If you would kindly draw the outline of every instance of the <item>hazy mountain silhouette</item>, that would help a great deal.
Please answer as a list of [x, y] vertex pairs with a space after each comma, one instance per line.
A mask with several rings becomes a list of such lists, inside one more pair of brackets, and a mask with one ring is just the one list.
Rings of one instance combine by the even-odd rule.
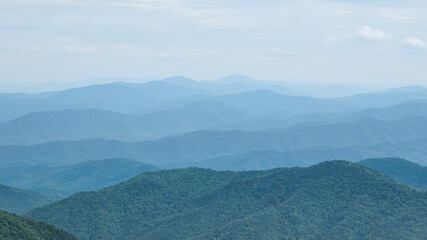
[[35, 192], [40, 193], [51, 201], [63, 198], [77, 192], [96, 190], [119, 183], [144, 172], [158, 170], [153, 166], [132, 160], [126, 159], [108, 159], [106, 160], [97, 160], [87, 161], [74, 165], [59, 167], [49, 167], [38, 165], [38, 166], [5, 168], [0, 169], [0, 182], [19, 188], [31, 190]]
[[[356, 146], [355, 151], [364, 151], [376, 153], [381, 153], [381, 155], [369, 156], [363, 155], [359, 160], [370, 157], [385, 157], [394, 156], [403, 157], [419, 162], [425, 152], [425, 141], [427, 134], [427, 120], [423, 117], [410, 117], [393, 121], [384, 121], [373, 119], [364, 119], [352, 122], [314, 126], [297, 126], [286, 129], [274, 129], [266, 131], [256, 132], [230, 131], [200, 131], [172, 137], [168, 137], [152, 141], [128, 142], [101, 140], [64, 141], [28, 146], [0, 146], [0, 160], [1, 166], [18, 166], [23, 164], [57, 166], [74, 164], [88, 159], [129, 158], [156, 165], [162, 165], [168, 163], [174, 163], [197, 162], [213, 158], [252, 151], [282, 151], [303, 150], [315, 148], [347, 148]], [[402, 142], [416, 141], [413, 146], [402, 144], [406, 149], [399, 146]], [[415, 158], [407, 157], [412, 154]]]
[[231, 121], [236, 121], [252, 117], [250, 115], [219, 102], [211, 100], [202, 101], [191, 103], [182, 107], [168, 110], [159, 111], [139, 116], [94, 109], [80, 110], [68, 110], [32, 113], [0, 125], [0, 143], [7, 144], [33, 144], [52, 141], [67, 140], [78, 140], [91, 138], [114, 139], [126, 141], [150, 140], [163, 137], [199, 130], [209, 129], [224, 122]]
[[26, 190], [24, 190], [9, 186], [0, 184], [0, 210], [3, 210], [19, 214], [27, 211], [36, 207], [44, 205], [50, 202], [46, 197], [40, 194]]

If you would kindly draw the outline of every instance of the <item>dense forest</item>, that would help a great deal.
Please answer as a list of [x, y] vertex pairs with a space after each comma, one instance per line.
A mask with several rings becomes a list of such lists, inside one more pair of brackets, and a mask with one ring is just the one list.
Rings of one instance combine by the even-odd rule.
[[38, 193], [20, 189], [6, 185], [0, 184], [0, 210], [4, 210], [9, 212], [18, 213], [22, 213], [31, 209], [35, 207], [44, 205], [49, 203], [48, 199], [44, 196]]
[[26, 216], [53, 224], [70, 232], [83, 239], [170, 239], [172, 235], [174, 239], [423, 239], [427, 234], [427, 208], [427, 193], [399, 183], [375, 171], [357, 164], [341, 161], [330, 161], [306, 168], [282, 168], [260, 171], [232, 172], [228, 171], [218, 172], [212, 170], [193, 168], [159, 171], [142, 174], [130, 180], [114, 186], [97, 191], [80, 193], [50, 205], [32, 210]]
[[4, 211], [0, 211], [0, 239], [9, 240], [76, 240], [78, 239], [65, 231], [59, 230], [53, 226], [42, 222], [38, 222], [28, 219], [20, 217], [14, 214], [9, 213]]
[[270, 1], [218, 0], [0, 0], [0, 240], [348, 240], [427, 240], [427, 1], [309, 0]]
[[114, 159], [98, 160], [86, 161], [78, 164], [60, 167], [49, 167], [40, 165], [23, 167], [18, 167], [0, 168], [0, 182], [19, 188], [34, 191], [41, 194], [46, 198], [52, 201], [61, 199], [77, 192], [96, 190], [127, 180], [143, 172], [157, 170], [156, 167], [129, 159], [118, 158]]
[[420, 165], [404, 159], [396, 158], [382, 158], [378, 159], [367, 159], [359, 162], [359, 164], [369, 167], [378, 171], [402, 183], [416, 187], [422, 190], [427, 190], [427, 167]]

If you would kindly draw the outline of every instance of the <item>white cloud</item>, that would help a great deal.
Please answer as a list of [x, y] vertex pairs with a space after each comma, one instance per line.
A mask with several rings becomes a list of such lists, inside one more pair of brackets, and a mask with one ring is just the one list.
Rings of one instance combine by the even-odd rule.
[[384, 32], [380, 30], [375, 30], [370, 27], [366, 25], [364, 25], [364, 26], [360, 28], [354, 33], [348, 33], [338, 36], [330, 36], [326, 38], [324, 38], [324, 42], [329, 43], [347, 41], [345, 40], [355, 39], [359, 39], [360, 41], [367, 42], [374, 42], [386, 39], [391, 38], [392, 35]]
[[372, 42], [386, 39], [390, 37], [390, 35], [382, 31], [378, 30], [374, 30], [370, 27], [366, 25], [362, 27], [357, 31], [357, 36], [362, 40], [368, 42]]
[[406, 38], [404, 41], [405, 46], [417, 49], [427, 49], [427, 43], [415, 37], [411, 37], [413, 38]]

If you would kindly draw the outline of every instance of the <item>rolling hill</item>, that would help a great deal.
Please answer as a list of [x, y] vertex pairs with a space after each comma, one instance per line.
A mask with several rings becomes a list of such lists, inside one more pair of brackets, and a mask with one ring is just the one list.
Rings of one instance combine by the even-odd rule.
[[427, 166], [421, 166], [417, 164], [407, 160], [398, 158], [378, 158], [376, 159], [368, 159], [358, 162], [360, 164], [369, 167], [378, 171], [398, 181], [418, 188], [422, 190], [427, 190]]
[[305, 149], [303, 150], [297, 150], [284, 152], [268, 151], [254, 151], [224, 156], [193, 163], [181, 163], [164, 165], [171, 168], [195, 167], [206, 168], [221, 171], [227, 170], [238, 171], [261, 170], [273, 169], [281, 167], [307, 167], [323, 161], [341, 159], [348, 159], [343, 156], [351, 155], [353, 158], [359, 159], [360, 153], [350, 149]]
[[421, 88], [413, 89], [402, 88], [396, 89], [392, 89], [388, 91], [373, 93], [358, 94], [351, 96], [339, 98], [334, 99], [343, 103], [364, 108], [385, 107], [397, 104], [405, 101], [414, 100], [427, 100], [427, 89], [422, 87]]
[[377, 119], [386, 121], [391, 120], [396, 120], [400, 118], [411, 116], [427, 116], [427, 101], [406, 101], [401, 103], [387, 107], [383, 108], [372, 108], [366, 109], [353, 113], [348, 114], [338, 119], [341, 120], [351, 120], [362, 119], [368, 117], [376, 118]]
[[137, 116], [123, 114], [102, 110], [89, 109], [85, 110], [69, 110], [42, 112], [31, 113], [3, 124], [0, 124], [0, 141], [4, 143], [15, 144], [33, 144], [51, 141], [66, 140], [77, 140], [89, 138], [119, 139], [126, 140], [137, 140], [146, 139], [151, 137], [149, 132], [145, 132]]
[[[216, 101], [214, 98], [197, 101], [175, 108], [138, 115], [126, 114], [96, 109], [72, 109], [57, 111], [46, 111], [30, 113], [0, 125], [0, 144], [7, 145], [28, 145], [54, 141], [92, 139], [96, 138], [126, 141], [135, 141], [152, 140], [173, 135], [177, 135], [200, 130], [215, 130], [230, 131], [234, 130], [249, 131], [263, 131], [273, 128], [288, 128], [300, 124], [304, 124], [304, 126], [334, 124], [362, 121], [367, 118], [372, 118], [384, 121], [396, 121], [402, 118], [427, 117], [427, 103], [423, 101], [410, 101], [383, 108], [373, 108], [350, 112], [322, 112], [322, 107], [315, 103], [320, 101], [307, 98], [305, 104], [295, 102], [298, 97], [289, 97], [269, 92], [258, 91], [260, 92], [244, 93], [219, 97]], [[303, 105], [309, 106], [308, 111], [320, 111], [317, 113], [295, 114], [295, 108], [299, 108], [300, 113], [305, 111]], [[331, 105], [327, 100], [323, 100], [325, 107]], [[259, 102], [255, 100], [259, 94], [267, 96], [259, 97]], [[222, 101], [231, 97], [232, 101]], [[288, 100], [279, 98], [289, 98], [294, 100]], [[289, 107], [287, 101], [292, 103]]]
[[9, 240], [19, 239], [20, 240], [36, 240], [47, 239], [76, 240], [78, 239], [66, 232], [58, 229], [51, 225], [42, 222], [38, 222], [28, 219], [20, 217], [14, 214], [9, 213], [4, 211], [0, 211], [0, 239]]
[[397, 181], [423, 190], [427, 190], [427, 167], [423, 166], [401, 158], [371, 158], [360, 161], [364, 156], [374, 156], [378, 154], [373, 151], [363, 150], [357, 151], [354, 147], [343, 149], [311, 149], [286, 152], [262, 151], [253, 151], [245, 153], [221, 157], [194, 163], [177, 164], [169, 167], [176, 167], [180, 168], [187, 167], [195, 167], [208, 168], [221, 171], [228, 170], [237, 171], [260, 170], [266, 170], [281, 167], [307, 167], [325, 161], [337, 159], [351, 159], [352, 161], [380, 172]]
[[4, 210], [6, 211], [20, 214], [33, 208], [47, 204], [49, 201], [43, 196], [37, 193], [32, 192], [0, 184], [0, 210]]
[[97, 190], [129, 179], [144, 172], [158, 170], [154, 166], [127, 159], [109, 159], [105, 160], [87, 161], [75, 165], [60, 167], [47, 167], [38, 165], [29, 167], [20, 167], [0, 169], [0, 182], [12, 186], [33, 191], [48, 196], [50, 200], [55, 200], [63, 198], [77, 192], [86, 191]]
[[[243, 75], [230, 75], [217, 80], [213, 81], [214, 83], [225, 84], [245, 84], [254, 86], [258, 86], [262, 87], [271, 86], [271, 88], [264, 88], [288, 95], [307, 96], [313, 96], [323, 98], [328, 97], [328, 98], [332, 97], [349, 96], [363, 92], [371, 91], [373, 90], [362, 87], [353, 85], [345, 84], [316, 84], [289, 82], [277, 81], [259, 80]], [[278, 92], [277, 89], [283, 88], [292, 90], [292, 92]]]
[[[227, 155], [237, 154], [252, 151], [275, 151], [282, 152], [317, 148], [324, 149], [339, 149], [356, 147], [355, 151], [371, 152], [380, 154], [368, 156], [364, 155], [359, 160], [371, 157], [387, 157], [391, 156], [404, 157], [412, 161], [422, 163], [426, 158], [422, 155], [426, 152], [425, 143], [427, 136], [427, 119], [423, 117], [410, 117], [393, 121], [383, 121], [372, 119], [364, 119], [352, 122], [314, 126], [298, 126], [286, 129], [276, 129], [258, 132], [228, 131], [200, 131], [177, 136], [163, 138], [158, 140], [138, 142], [128, 142], [100, 140], [65, 141], [26, 146], [0, 146], [0, 167], [31, 165], [61, 166], [74, 164], [89, 159], [128, 158], [155, 165], [161, 165], [169, 163], [180, 163], [197, 162]], [[405, 142], [415, 141], [414, 146], [406, 145], [402, 148]]]
[[210, 99], [207, 99], [187, 104], [181, 107], [161, 111], [157, 111], [142, 115], [140, 118], [141, 123], [144, 125], [146, 129], [151, 131], [153, 135], [163, 137], [185, 133], [200, 130], [207, 130], [219, 124], [232, 121], [236, 121], [253, 118], [251, 115], [236, 108], [227, 105], [218, 101]]
[[142, 84], [131, 84], [120, 82], [108, 84], [93, 85], [54, 92], [37, 94], [3, 94], [4, 101], [0, 101], [0, 112], [5, 113], [0, 122], [5, 122], [32, 112], [47, 111], [57, 111], [67, 109], [96, 109], [113, 111], [123, 113], [146, 112], [162, 110], [164, 105], [168, 106], [172, 103], [181, 102], [185, 102], [184, 98], [209, 94], [208, 92], [202, 89], [189, 88], [175, 85], [159, 81], [153, 81]]
[[[296, 114], [319, 112], [332, 112], [356, 110], [367, 108], [391, 106], [407, 100], [427, 100], [427, 90], [423, 88], [403, 88], [390, 91], [357, 95], [339, 98], [331, 98], [297, 97], [302, 94], [289, 89], [279, 82], [272, 82], [258, 81], [243, 76], [231, 76], [220, 81], [206, 82], [180, 77], [174, 77], [158, 81], [152, 81], [141, 84], [121, 82], [93, 85], [52, 92], [45, 92], [37, 94], [0, 94], [0, 122], [6, 122], [32, 112], [47, 111], [58, 111], [68, 109], [98, 109], [130, 114], [141, 114], [180, 107], [193, 102], [208, 99], [218, 100], [231, 106], [238, 107], [245, 112], [261, 115], [277, 111]], [[325, 88], [338, 89], [347, 86], [314, 86], [315, 89]]]
[[[35, 94], [0, 94], [0, 122], [5, 122], [32, 112], [47, 111], [58, 111], [66, 109], [98, 109], [131, 114], [136, 113], [140, 114], [180, 107], [186, 104], [220, 95], [229, 94], [233, 95], [244, 92], [258, 91], [264, 89], [276, 90], [281, 93], [292, 93], [292, 91], [276, 85], [272, 86], [249, 85], [244, 83], [222, 84], [218, 84], [210, 82], [200, 82], [185, 78], [179, 77], [174, 77], [158, 81], [152, 81], [141, 84], [121, 82], [116, 82], [108, 84], [101, 84], [69, 89], [60, 91]], [[277, 97], [281, 100], [291, 100], [295, 98], [271, 92], [271, 94]], [[268, 101], [268, 99], [264, 99], [259, 101]], [[327, 102], [320, 99], [318, 100], [322, 102]], [[317, 100], [313, 98], [313, 103]], [[230, 97], [225, 97], [231, 100]]]
[[403, 142], [395, 144], [386, 143], [366, 146], [362, 145], [343, 148], [334, 148], [320, 147], [282, 152], [272, 151], [252, 151], [218, 157], [198, 162], [193, 162], [170, 164], [160, 165], [160, 167], [172, 168], [195, 167], [209, 168], [216, 170], [231, 170], [235, 171], [250, 170], [260, 170], [271, 169], [281, 167], [306, 167], [321, 162], [331, 160], [342, 160], [344, 159], [355, 162], [374, 157], [379, 158], [387, 158], [393, 156], [397, 156], [401, 158], [411, 159], [411, 161], [423, 164], [427, 164], [425, 159], [427, 139], [420, 139], [415, 141]]
[[423, 117], [427, 116], [427, 101], [406, 101], [391, 106], [378, 108], [371, 108], [341, 112], [319, 112], [305, 113], [293, 115], [289, 112], [278, 112], [270, 114], [268, 117], [247, 119], [237, 121], [223, 122], [213, 128], [212, 130], [224, 130], [260, 131], [274, 128], [287, 128], [298, 124], [313, 125], [320, 125], [355, 121], [367, 118], [373, 118], [384, 121], [391, 121], [403, 118], [418, 116]]
[[278, 113], [282, 113], [286, 116], [290, 116], [298, 114], [318, 112], [339, 112], [352, 110], [353, 108], [341, 102], [330, 99], [323, 99], [308, 97], [298, 97], [279, 94], [269, 90], [256, 90], [258, 91], [245, 92], [214, 97], [214, 99], [258, 117], [266, 118], [277, 115]]
[[181, 134], [188, 132], [207, 129], [222, 123], [229, 121], [236, 121], [252, 117], [250, 115], [216, 101], [210, 100], [205, 100], [189, 104], [175, 109], [159, 111], [139, 116], [94, 109], [81, 109], [41, 112], [31, 113], [0, 125], [0, 143], [7, 144], [22, 144], [27, 145], [53, 141], [70, 140], [77, 140], [94, 138], [109, 139], [113, 139], [125, 141], [134, 141], [151, 140], [172, 135]]
[[25, 216], [48, 222], [73, 233], [82, 239], [170, 239], [172, 235], [174, 239], [392, 239], [423, 239], [427, 234], [426, 192], [411, 188], [363, 166], [343, 161], [330, 161], [306, 168], [282, 168], [265, 171], [231, 172], [216, 172], [212, 170], [192, 168], [145, 173], [120, 184], [94, 192], [79, 193], [58, 202], [31, 211]]

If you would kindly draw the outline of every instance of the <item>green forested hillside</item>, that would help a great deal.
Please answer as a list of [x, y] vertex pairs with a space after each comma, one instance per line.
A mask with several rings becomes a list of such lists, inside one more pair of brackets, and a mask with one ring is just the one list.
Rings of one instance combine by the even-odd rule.
[[[250, 170], [262, 170], [271, 169], [279, 167], [293, 167], [298, 166], [303, 167], [310, 166], [319, 162], [332, 159], [350, 159], [354, 160], [363, 158], [363, 156], [368, 156], [375, 151], [361, 150], [358, 151], [354, 148], [347, 148], [343, 149], [311, 149], [285, 152], [263, 151], [253, 151], [241, 154], [225, 156], [204, 161], [194, 163], [178, 164], [173, 166], [178, 167], [193, 166], [218, 170], [231, 170], [235, 171]], [[422, 190], [427, 190], [427, 167], [423, 166], [401, 158], [373, 158], [360, 161], [357, 163], [371, 168], [384, 174], [391, 178], [408, 185], [416, 187]]]
[[419, 165], [410, 161], [404, 159], [396, 158], [375, 158], [373, 159], [367, 159], [359, 162], [359, 164], [369, 167], [378, 171], [398, 181], [418, 188], [423, 190], [427, 190], [427, 167]]
[[32, 220], [20, 217], [14, 214], [9, 213], [4, 211], [0, 211], [0, 239], [5, 240], [65, 240], [78, 239], [70, 234], [64, 231], [56, 229], [54, 226], [41, 222], [37, 222]]
[[9, 212], [18, 213], [22, 213], [35, 207], [41, 206], [50, 202], [43, 196], [39, 194], [32, 192], [0, 184], [0, 210], [4, 210]]
[[145, 173], [120, 184], [94, 192], [79, 193], [53, 204], [33, 210], [26, 216], [51, 223], [70, 232], [83, 239], [286, 239], [423, 239], [427, 234], [427, 193], [399, 183], [364, 166], [343, 161], [330, 161], [306, 168], [282, 168], [265, 171], [227, 172], [216, 172], [212, 170], [193, 168]]
[[40, 166], [5, 168], [0, 168], [0, 182], [23, 189], [28, 189], [42, 194], [49, 197], [54, 200], [66, 197], [76, 192], [85, 191], [97, 190], [129, 179], [144, 172], [149, 171], [158, 170], [153, 166], [132, 160], [119, 158], [120, 159], [113, 159], [86, 161], [75, 165], [60, 167], [50, 167]]

